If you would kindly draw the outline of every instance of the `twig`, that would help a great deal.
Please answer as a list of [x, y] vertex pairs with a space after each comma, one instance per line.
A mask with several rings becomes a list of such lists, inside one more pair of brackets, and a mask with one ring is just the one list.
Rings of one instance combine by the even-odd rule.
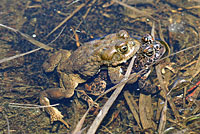
[[9, 121], [6, 114], [3, 112], [3, 114], [6, 120], [7, 124], [7, 126], [8, 134], [10, 134], [10, 128]]
[[60, 32], [56, 37], [56, 38], [46, 45], [49, 45], [56, 41], [60, 36], [63, 32], [66, 27], [65, 25]]
[[5, 58], [0, 60], [0, 64], [4, 62], [5, 62], [18, 58], [29, 54], [37, 51], [43, 48], [38, 48], [33, 50], [32, 50], [25, 53], [19, 54], [11, 57]]
[[92, 7], [93, 4], [95, 4], [96, 0], [94, 0], [88, 5], [89, 7], [86, 12], [84, 16], [83, 15], [83, 19], [85, 19], [90, 11]]
[[185, 10], [195, 9], [199, 9], [200, 7], [200, 5], [195, 5], [197, 6], [186, 7], [180, 8], [182, 7], [178, 8], [178, 11], [181, 11], [187, 9]]
[[196, 64], [195, 69], [196, 70], [194, 74], [193, 74], [191, 79], [189, 80], [191, 80], [197, 76], [200, 72], [200, 56], [199, 56]]
[[125, 91], [124, 94], [125, 99], [134, 117], [136, 121], [138, 126], [139, 126], [140, 129], [142, 129], [141, 125], [140, 124], [140, 120], [138, 112], [139, 110], [137, 109], [139, 109], [135, 101], [132, 96], [129, 92], [130, 91]]
[[77, 8], [66, 18], [57, 26], [45, 37], [48, 37], [49, 36], [59, 28], [71, 18], [82, 8], [87, 4], [85, 3], [82, 4]]
[[66, 26], [63, 28], [56, 38], [46, 45], [38, 41], [23, 33], [15, 29], [2, 24], [0, 24], [0, 26], [1, 26], [10, 30], [16, 33], [19, 33], [22, 37], [26, 37], [24, 38], [29, 41], [33, 44], [37, 46], [39, 46], [39, 48], [33, 50], [20, 54], [6, 58], [0, 60], [0, 64], [4, 62], [5, 62], [21, 57], [32, 53], [38, 51], [43, 48], [43, 49], [48, 50], [52, 50], [54, 49], [48, 46], [48, 45], [52, 43], [57, 40], [57, 39], [61, 34]]
[[106, 126], [102, 126], [109, 134], [113, 134]]
[[92, 106], [88, 108], [88, 109], [81, 119], [76, 126], [76, 127], [72, 133], [73, 134], [78, 134], [76, 133], [80, 132], [86, 117], [92, 107]]
[[19, 34], [27, 40], [33, 44], [44, 49], [50, 51], [48, 50], [53, 50], [53, 48], [48, 46], [47, 45], [40, 42], [34, 39], [28, 35], [23, 33], [18, 30], [7, 26], [2, 24], [0, 24], [0, 26], [8, 29], [14, 32]]
[[[94, 0], [88, 5], [89, 7], [86, 12], [83, 16], [82, 18], [83, 18], [78, 25], [74, 31], [72, 37], [75, 36], [76, 32], [75, 34], [76, 30], [78, 30], [78, 29], [83, 22], [83, 20], [85, 20], [90, 11], [92, 6], [96, 1], [97, 0]], [[80, 41], [79, 43], [81, 44]], [[73, 29], [72, 28], [72, 30], [73, 30]]]
[[165, 100], [164, 107], [163, 107], [160, 119], [158, 130], [158, 134], [162, 134], [165, 128], [166, 122], [167, 108], [167, 97]]
[[151, 35], [155, 40], [155, 21], [153, 21], [151, 33]]
[[41, 108], [50, 107], [57, 106], [60, 104], [56, 104], [45, 106], [38, 105], [32, 104], [25, 104], [13, 103], [8, 103], [10, 104], [7, 106], [11, 107], [16, 107], [28, 109], [34, 108], [32, 109], [37, 108]]
[[74, 4], [75, 3], [79, 2], [81, 0], [76, 0], [72, 2], [68, 5], [66, 6], [68, 7]]
[[124, 3], [120, 1], [116, 0], [112, 0], [113, 2], [118, 3], [118, 4], [127, 8], [135, 12], [135, 13], [140, 15], [141, 16], [146, 16], [153, 20], [156, 20], [147, 12], [138, 10], [138, 9]]
[[192, 61], [179, 69], [182, 70], [183, 70], [188, 67], [193, 65], [193, 64], [197, 63], [197, 60], [193, 60], [195, 61]]
[[[158, 33], [159, 31], [158, 35], [159, 33], [159, 38], [165, 43], [163, 44], [167, 44], [163, 36], [162, 31], [160, 20], [157, 21], [158, 25], [158, 30], [159, 28]], [[165, 51], [167, 51], [166, 56], [169, 56], [171, 52], [169, 46], [170, 45], [165, 45], [165, 46], [167, 50]]]
[[156, 72], [158, 80], [160, 84], [161, 88], [162, 89], [160, 94], [163, 98], [167, 99], [173, 112], [176, 119], [180, 117], [180, 115], [176, 109], [174, 102], [173, 103], [172, 99], [170, 95], [167, 96], [168, 91], [169, 91], [165, 80], [162, 78], [161, 70], [161, 66], [159, 63], [156, 67]]
[[[116, 88], [116, 89], [108, 100], [100, 111], [99, 113], [93, 122], [87, 133], [88, 134], [95, 134], [96, 131], [102, 121], [110, 108], [118, 96], [122, 90], [126, 83], [123, 84]], [[131, 61], [129, 65], [125, 75], [121, 82], [126, 81], [128, 78], [131, 72], [134, 61], [136, 57], [137, 56], [134, 56]]]

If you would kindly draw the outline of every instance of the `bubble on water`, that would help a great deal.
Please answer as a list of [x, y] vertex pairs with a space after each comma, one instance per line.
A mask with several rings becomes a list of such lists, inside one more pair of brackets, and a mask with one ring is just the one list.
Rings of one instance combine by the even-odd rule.
[[35, 38], [36, 38], [36, 34], [33, 34], [32, 37]]

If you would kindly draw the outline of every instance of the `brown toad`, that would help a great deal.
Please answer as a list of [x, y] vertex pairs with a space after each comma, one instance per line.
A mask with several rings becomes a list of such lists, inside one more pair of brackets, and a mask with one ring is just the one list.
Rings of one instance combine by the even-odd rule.
[[[40, 97], [40, 103], [45, 106], [50, 105], [49, 99], [53, 99], [70, 98], [74, 93], [75, 88], [77, 87], [79, 83], [83, 83], [88, 79], [98, 73], [102, 66], [112, 67], [116, 67], [120, 64], [126, 61], [136, 54], [140, 47], [140, 42], [130, 37], [128, 33], [124, 30], [122, 30], [117, 33], [110, 34], [98, 40], [94, 40], [86, 43], [78, 48], [78, 49], [71, 53], [66, 50], [61, 50], [57, 52], [48, 59], [43, 65], [44, 70], [47, 72], [51, 72], [56, 68], [58, 73], [60, 77], [60, 88], [51, 88], [41, 92]], [[54, 107], [46, 107], [45, 110], [50, 114], [51, 118], [51, 122], [59, 120], [64, 123], [63, 119], [63, 115]]]

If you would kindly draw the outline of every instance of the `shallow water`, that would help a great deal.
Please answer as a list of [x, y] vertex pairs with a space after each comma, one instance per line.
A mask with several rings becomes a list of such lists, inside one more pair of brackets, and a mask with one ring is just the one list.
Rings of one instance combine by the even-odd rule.
[[[30, 1], [16, 0], [1, 0], [0, 7], [0, 23], [9, 26], [29, 35], [37, 40], [47, 44], [56, 39], [50, 46], [57, 49], [65, 49], [73, 51], [77, 49], [76, 41], [73, 30], [75, 31], [81, 44], [90, 40], [98, 39], [111, 33], [115, 33], [123, 29], [127, 31], [133, 37], [140, 38], [145, 34], [151, 32], [153, 21], [159, 21], [162, 28], [159, 28], [158, 22], [155, 23], [156, 39], [161, 39], [159, 32], [160, 30], [165, 40], [169, 45], [171, 53], [177, 52], [183, 49], [199, 44], [200, 19], [200, 4], [198, 0], [183, 0], [176, 2], [172, 0], [145, 0], [141, 1], [123, 0], [122, 2], [132, 7], [127, 7], [111, 1], [90, 1], [86, 4], [75, 14], [50, 35], [47, 35], [86, 1], [44, 0], [34, 0]], [[13, 108], [8, 105], [10, 103], [33, 104], [39, 105], [39, 93], [49, 87], [59, 87], [59, 79], [56, 72], [50, 73], [45, 73], [41, 66], [46, 59], [49, 52], [45, 50], [41, 50], [29, 55], [0, 64], [0, 134], [8, 133], [8, 121], [10, 128], [10, 133], [69, 133], [74, 129], [78, 121], [86, 111], [88, 107], [87, 103], [81, 99], [75, 94], [72, 98], [59, 100], [53, 100], [51, 104], [60, 103], [57, 107], [64, 115], [64, 120], [70, 124], [70, 129], [67, 129], [62, 123], [56, 122], [50, 125], [49, 115], [40, 109]], [[140, 93], [134, 85], [127, 85], [107, 115], [97, 132], [99, 134], [107, 133], [122, 134], [142, 133], [143, 132], [152, 133], [158, 131], [158, 122], [160, 121], [159, 104], [163, 104], [164, 100], [159, 94], [150, 95], [149, 99], [151, 100], [148, 109], [150, 114], [149, 119], [151, 123], [148, 129], [141, 121], [139, 126], [131, 110], [130, 105], [126, 99], [125, 91], [130, 93], [136, 104], [142, 106], [143, 104], [140, 100], [143, 94]], [[172, 99], [167, 111], [167, 122], [164, 131], [176, 125], [169, 133], [176, 133], [180, 132], [185, 133], [198, 133], [199, 129], [199, 94], [195, 98], [195, 103], [192, 104], [179, 97], [183, 95], [183, 89], [171, 92]], [[198, 71], [199, 66], [199, 48], [197, 47], [170, 57], [166, 61], [159, 64], [166, 67], [162, 74], [167, 86], [172, 88], [172, 83], [178, 78], [184, 76], [188, 76], [192, 83], [184, 88], [187, 90], [194, 86], [200, 79]], [[33, 50], [38, 47], [27, 41], [22, 37], [4, 28], [0, 28], [0, 59]], [[152, 84], [158, 88], [161, 88], [155, 69], [150, 76]], [[90, 126], [96, 116], [94, 110], [88, 117], [84, 126]], [[105, 68], [97, 77], [103, 78], [108, 81], [108, 87], [112, 86], [107, 75]], [[109, 97], [110, 93], [98, 101], [101, 108]], [[138, 106], [138, 114], [141, 120], [145, 119], [141, 115], [141, 107]], [[77, 88], [84, 89], [84, 83]], [[173, 102], [175, 108], [175, 112], [170, 104]], [[179, 120], [179, 126], [172, 120]], [[93, 80], [93, 77], [86, 83], [88, 83]], [[94, 100], [97, 97], [92, 96]]]

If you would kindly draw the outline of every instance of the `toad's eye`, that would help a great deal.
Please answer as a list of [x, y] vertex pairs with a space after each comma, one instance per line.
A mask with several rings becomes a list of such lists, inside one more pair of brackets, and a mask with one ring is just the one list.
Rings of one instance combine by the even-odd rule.
[[150, 34], [146, 34], [142, 39], [142, 43], [149, 43], [149, 44], [153, 43], [154, 39], [153, 38]]
[[155, 44], [154, 46], [155, 50], [158, 50], [159, 51], [161, 47], [160, 44]]
[[142, 40], [144, 43], [148, 43], [148, 38], [147, 37], [143, 37]]
[[124, 45], [120, 47], [119, 50], [121, 53], [126, 53], [128, 50], [128, 46], [126, 45]]

